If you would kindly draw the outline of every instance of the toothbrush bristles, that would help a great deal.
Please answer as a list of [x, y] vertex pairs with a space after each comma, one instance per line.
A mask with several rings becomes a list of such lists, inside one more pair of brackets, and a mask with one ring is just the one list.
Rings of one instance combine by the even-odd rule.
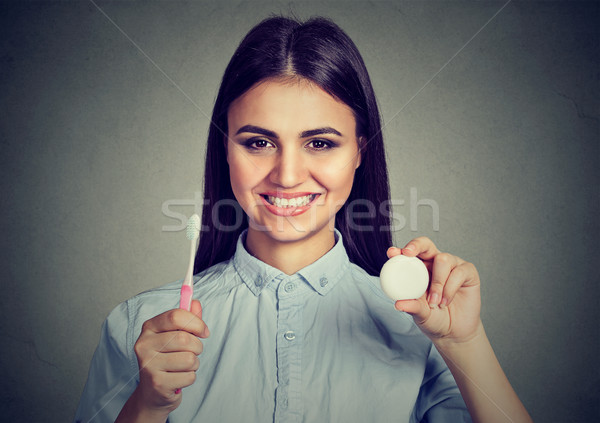
[[189, 219], [187, 224], [186, 235], [187, 239], [191, 241], [195, 240], [199, 237], [200, 225], [200, 219], [198, 215], [197, 214], [193, 214]]

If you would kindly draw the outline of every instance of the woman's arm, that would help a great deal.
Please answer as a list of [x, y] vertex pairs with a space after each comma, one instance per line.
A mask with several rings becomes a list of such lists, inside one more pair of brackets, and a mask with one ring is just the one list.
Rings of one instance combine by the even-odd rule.
[[496, 357], [482, 325], [480, 324], [477, 334], [472, 340], [461, 343], [446, 342], [442, 339], [433, 342], [447, 364], [455, 379], [471, 416], [475, 422], [519, 423], [532, 421], [530, 417], [505, 375]]
[[430, 239], [422, 237], [413, 240], [402, 249], [392, 247], [388, 251], [389, 257], [401, 254], [418, 257], [425, 263], [430, 275], [430, 284], [427, 292], [417, 300], [396, 301], [396, 308], [412, 315], [415, 322], [432, 341], [446, 362], [456, 381], [471, 416], [475, 422], [496, 423], [516, 423], [532, 421], [529, 415], [507, 379], [497, 359], [486, 335], [480, 317], [481, 304], [479, 276], [475, 266], [455, 256], [440, 252]]
[[170, 410], [162, 410], [156, 411], [147, 409], [139, 390], [137, 388], [129, 398], [114, 423], [164, 423], [167, 421]]

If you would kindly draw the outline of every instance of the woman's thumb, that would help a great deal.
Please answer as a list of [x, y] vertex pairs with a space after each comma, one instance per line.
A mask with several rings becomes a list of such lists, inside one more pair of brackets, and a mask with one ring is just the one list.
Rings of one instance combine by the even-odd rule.
[[405, 312], [411, 315], [417, 324], [419, 325], [429, 317], [430, 311], [429, 307], [426, 302], [421, 299], [416, 299], [412, 300], [400, 300], [396, 301], [395, 306], [397, 310]]
[[202, 317], [202, 308], [201, 303], [197, 300], [192, 300], [190, 311], [201, 319]]

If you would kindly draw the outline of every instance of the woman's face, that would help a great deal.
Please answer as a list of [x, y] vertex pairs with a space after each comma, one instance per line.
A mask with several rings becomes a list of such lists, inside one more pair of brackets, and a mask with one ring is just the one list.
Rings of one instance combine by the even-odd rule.
[[254, 231], [259, 231], [278, 241], [295, 241], [316, 236], [331, 237], [335, 222], [335, 214], [345, 202], [351, 191], [355, 170], [360, 165], [360, 155], [356, 134], [356, 123], [351, 109], [345, 104], [335, 99], [317, 86], [305, 80], [289, 81], [266, 80], [256, 85], [232, 103], [228, 111], [228, 126], [227, 159], [229, 164], [231, 185], [235, 196], [249, 218], [249, 236]]

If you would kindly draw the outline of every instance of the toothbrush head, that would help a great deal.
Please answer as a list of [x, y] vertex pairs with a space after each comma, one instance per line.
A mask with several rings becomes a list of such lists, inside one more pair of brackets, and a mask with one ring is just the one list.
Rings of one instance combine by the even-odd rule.
[[187, 225], [186, 234], [186, 238], [187, 236], [188, 240], [192, 241], [196, 240], [199, 236], [200, 226], [200, 219], [198, 215], [197, 214], [193, 214], [189, 219]]

